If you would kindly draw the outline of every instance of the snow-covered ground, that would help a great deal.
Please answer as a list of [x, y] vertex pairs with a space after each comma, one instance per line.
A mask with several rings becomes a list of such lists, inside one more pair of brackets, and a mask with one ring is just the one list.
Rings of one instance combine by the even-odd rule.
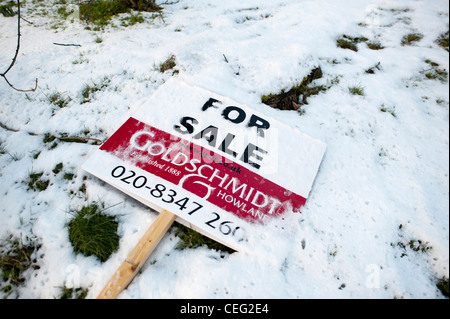
[[[0, 77], [0, 242], [12, 238], [36, 238], [41, 245], [37, 255], [38, 269], [28, 269], [25, 284], [11, 294], [0, 292], [3, 297], [52, 298], [59, 296], [63, 286], [89, 288], [88, 298], [95, 298], [120, 264], [156, 217], [156, 213], [85, 172], [80, 167], [98, 145], [57, 142], [56, 148], [43, 141], [45, 135], [86, 137], [106, 140], [132, 111], [141, 105], [171, 77], [230, 98], [257, 110], [326, 143], [327, 149], [310, 196], [302, 214], [288, 214], [290, 225], [282, 231], [271, 229], [255, 233], [251, 252], [226, 254], [205, 248], [177, 250], [178, 237], [169, 232], [121, 298], [443, 298], [435, 283], [449, 274], [449, 93], [448, 74], [443, 80], [427, 78], [425, 74], [433, 69], [449, 71], [449, 53], [435, 42], [439, 35], [448, 31], [449, 4], [447, 0], [424, 1], [414, 0], [303, 0], [243, 1], [183, 0], [163, 4], [163, 16], [143, 14], [146, 22], [127, 27], [108, 27], [100, 31], [85, 30], [86, 24], [72, 17], [65, 20], [54, 17], [60, 4], [48, 6], [46, 15], [41, 14], [43, 4], [54, 0], [24, 5], [22, 16], [33, 24], [22, 21], [20, 51], [15, 65], [7, 74], [8, 80], [20, 89], [32, 88], [38, 78], [37, 92], [22, 93], [13, 90]], [[73, 210], [92, 201], [102, 201], [119, 221], [120, 249], [105, 262], [75, 253], [68, 239], [67, 225]], [[302, 116], [296, 111], [280, 111], [261, 104], [261, 96], [293, 87], [319, 65], [324, 77], [314, 83], [332, 85], [329, 90], [309, 98]], [[14, 55], [17, 38], [17, 19], [0, 15], [0, 72], [4, 72]], [[381, 43], [383, 50], [370, 50], [365, 42], [358, 43], [358, 52], [337, 47], [336, 40], [345, 34]], [[44, 192], [29, 190], [26, 182], [31, 172], [42, 172], [51, 183]], [[400, 247], [412, 240], [420, 240], [432, 249], [422, 252]], [[176, 58], [176, 71], [159, 72], [158, 66], [173, 54]], [[412, 45], [401, 45], [402, 37], [418, 32], [424, 37]], [[49, 99], [56, 92], [69, 101], [63, 109], [50, 103]], [[100, 87], [85, 103], [81, 92], [88, 85]], [[71, 181], [52, 171], [58, 163], [63, 163], [63, 173], [75, 174]], [[349, 87], [363, 88], [364, 95], [350, 94]], [[78, 45], [64, 47], [53, 43]], [[85, 184], [86, 194], [78, 189]], [[294, 171], [288, 178], [296, 179]], [[372, 67], [374, 74], [365, 73]]]

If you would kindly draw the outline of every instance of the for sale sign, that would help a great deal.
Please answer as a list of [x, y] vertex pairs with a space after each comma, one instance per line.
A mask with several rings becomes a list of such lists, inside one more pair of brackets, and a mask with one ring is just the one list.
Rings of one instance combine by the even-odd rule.
[[199, 88], [189, 86], [173, 78], [165, 84], [123, 123], [115, 133], [88, 159], [83, 168], [145, 204], [159, 211], [166, 209], [177, 215], [179, 221], [228, 246], [240, 250], [246, 243], [246, 231], [256, 223], [262, 223], [287, 213], [298, 213], [308, 197], [325, 150], [324, 144], [267, 116], [227, 98]]

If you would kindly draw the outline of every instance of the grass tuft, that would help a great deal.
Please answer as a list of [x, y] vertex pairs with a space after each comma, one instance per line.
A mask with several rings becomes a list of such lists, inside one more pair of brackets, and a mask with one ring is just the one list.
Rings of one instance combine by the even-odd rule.
[[76, 253], [81, 253], [86, 257], [94, 255], [102, 262], [106, 261], [112, 253], [114, 253], [119, 247], [118, 223], [115, 218], [115, 217], [104, 214], [104, 209], [103, 205], [93, 203], [83, 207], [75, 212], [75, 217], [69, 222], [68, 227], [69, 239]]
[[365, 94], [364, 87], [361, 86], [361, 85], [357, 85], [355, 86], [349, 87], [349, 90], [350, 94], [355, 95], [364, 96]]

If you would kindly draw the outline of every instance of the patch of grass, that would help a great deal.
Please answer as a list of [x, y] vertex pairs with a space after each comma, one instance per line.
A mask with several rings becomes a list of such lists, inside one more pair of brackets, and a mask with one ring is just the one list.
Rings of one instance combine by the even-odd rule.
[[73, 9], [69, 11], [67, 11], [67, 7], [63, 5], [64, 6], [60, 6], [57, 10], [58, 15], [62, 17], [63, 19], [67, 19], [67, 17], [71, 15], [71, 14], [75, 12], [74, 11]]
[[[96, 26], [101, 28], [108, 24], [112, 17], [122, 13], [127, 13], [131, 12], [131, 9], [139, 11], [154, 12], [161, 12], [162, 8], [147, 1], [137, 0], [132, 1], [128, 0], [100, 0], [96, 1], [91, 1], [79, 4], [80, 17], [88, 23], [92, 23]], [[142, 16], [138, 15], [132, 15], [129, 19], [129, 23], [121, 23], [125, 26], [133, 25], [144, 21]]]
[[59, 299], [85, 299], [87, 295], [88, 291], [88, 289], [86, 288], [68, 288], [64, 286], [62, 289], [61, 296], [60, 294]]
[[159, 72], [163, 73], [174, 68], [176, 65], [176, 59], [175, 55], [172, 54], [163, 62], [159, 65]]
[[377, 42], [368, 42], [366, 43], [369, 49], [374, 50], [380, 50], [384, 49], [384, 48], [381, 43]]
[[365, 94], [364, 87], [363, 87], [360, 85], [355, 85], [357, 86], [353, 86], [349, 87], [349, 90], [350, 94], [355, 95], [364, 96]]
[[416, 42], [418, 42], [423, 39], [423, 34], [419, 33], [411, 33], [406, 35], [402, 38], [401, 45], [404, 46], [408, 45], [409, 46], [413, 45]]
[[68, 227], [69, 239], [76, 253], [81, 253], [85, 256], [96, 256], [99, 260], [103, 262], [107, 260], [111, 254], [115, 252], [119, 246], [118, 223], [115, 217], [104, 214], [105, 209], [103, 204], [92, 203], [92, 204], [87, 205], [74, 212], [74, 218], [69, 222]]
[[447, 278], [442, 278], [442, 279], [438, 281], [437, 286], [438, 288], [445, 297], [449, 298], [449, 279]]
[[441, 34], [436, 41], [436, 43], [447, 51], [449, 52], [449, 31], [446, 32]]
[[235, 252], [230, 248], [219, 243], [183, 225], [179, 224], [177, 227], [175, 234], [177, 236], [181, 239], [180, 243], [177, 245], [176, 249], [183, 250], [189, 248], [191, 249], [201, 247], [205, 245], [210, 249], [231, 253]]
[[53, 170], [52, 170], [54, 174], [58, 174], [62, 169], [63, 167], [63, 163], [58, 163]]
[[143, 16], [140, 14], [131, 14], [130, 16], [124, 17], [120, 20], [122, 21], [121, 25], [126, 27], [129, 26], [134, 25], [138, 23], [142, 23], [145, 21]]
[[439, 69], [439, 64], [428, 59], [424, 61], [430, 66], [430, 68], [423, 71], [420, 73], [423, 73], [427, 79], [432, 80], [438, 80], [444, 83], [448, 81], [448, 72], [444, 69]]
[[56, 137], [53, 135], [49, 133], [47, 133], [44, 135], [43, 142], [47, 144], [53, 143], [49, 146], [49, 148], [50, 150], [56, 148], [58, 144], [57, 143], [55, 140], [56, 140]]
[[49, 184], [49, 180], [45, 179], [41, 179], [44, 173], [42, 172], [33, 172], [31, 173], [30, 173], [26, 182], [28, 186], [28, 190], [38, 191], [42, 191], [46, 190]]
[[336, 43], [339, 48], [348, 49], [356, 52], [358, 51], [357, 44], [361, 43], [362, 42], [366, 42], [369, 40], [365, 37], [354, 37], [346, 35], [344, 35], [337, 39]]
[[100, 0], [98, 1], [91, 1], [79, 4], [79, 8], [80, 18], [86, 21], [98, 26], [104, 26], [108, 24], [112, 17], [118, 14], [123, 13], [130, 12], [130, 8], [125, 0]]
[[72, 180], [73, 180], [73, 179], [75, 175], [76, 174], [70, 173], [65, 173], [63, 177], [64, 179], [69, 181]]
[[36, 269], [40, 268], [37, 264], [37, 259], [35, 258], [36, 252], [41, 246], [36, 239], [26, 238], [30, 242], [26, 244], [20, 239], [10, 239], [4, 242], [0, 243], [0, 271], [1, 277], [0, 286], [0, 290], [5, 293], [11, 293], [15, 287], [22, 285], [26, 281], [23, 276], [24, 272], [31, 268]]
[[0, 13], [5, 17], [11, 17], [15, 16], [16, 12], [13, 10], [13, 6], [14, 7], [17, 5], [15, 1], [10, 1], [6, 3], [8, 4], [0, 5]]

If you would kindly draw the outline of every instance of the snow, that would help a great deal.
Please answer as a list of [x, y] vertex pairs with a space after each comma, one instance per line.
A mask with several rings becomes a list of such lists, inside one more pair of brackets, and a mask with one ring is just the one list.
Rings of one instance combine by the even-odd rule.
[[[98, 145], [58, 142], [56, 149], [43, 142], [44, 134], [90, 137], [105, 140], [160, 87], [172, 77], [237, 101], [327, 144], [327, 149], [311, 193], [302, 214], [287, 214], [288, 227], [255, 230], [251, 252], [226, 254], [205, 248], [175, 250], [178, 240], [173, 231], [168, 233], [139, 274], [119, 298], [443, 298], [435, 283], [449, 272], [449, 81], [429, 80], [420, 72], [431, 68], [426, 59], [439, 63], [439, 68], [449, 71], [448, 52], [434, 43], [438, 36], [448, 30], [449, 1], [398, 0], [244, 1], [181, 0], [164, 6], [163, 18], [145, 14], [146, 22], [128, 27], [108, 27], [102, 31], [87, 31], [83, 22], [69, 19], [56, 28], [53, 14], [39, 15], [30, 2], [21, 12], [31, 24], [22, 21], [20, 51], [15, 65], [7, 75], [9, 81], [19, 88], [31, 88], [38, 78], [38, 90], [27, 94], [14, 91], [0, 78], [0, 124], [19, 132], [0, 128], [0, 239], [37, 237], [41, 245], [38, 254], [39, 269], [28, 269], [25, 283], [11, 295], [1, 294], [9, 298], [53, 298], [59, 296], [62, 286], [89, 288], [88, 298], [94, 299], [156, 217], [148, 208], [82, 170], [81, 166]], [[68, 239], [67, 226], [72, 211], [86, 203], [99, 200], [112, 207], [105, 211], [119, 219], [120, 249], [105, 262], [75, 254]], [[325, 75], [318, 83], [339, 79], [329, 90], [309, 98], [303, 116], [294, 111], [278, 111], [260, 103], [261, 96], [291, 88], [319, 65]], [[10, 63], [16, 49], [17, 19], [0, 16], [0, 72], [4, 71]], [[358, 44], [358, 52], [338, 48], [335, 40], [344, 34], [377, 40], [384, 46], [384, 50], [370, 50], [365, 43]], [[42, 192], [27, 190], [28, 173], [42, 171], [51, 184]], [[433, 248], [427, 252], [403, 251], [396, 243], [420, 239]], [[175, 55], [178, 74], [160, 73], [156, 68], [171, 55]], [[83, 104], [81, 92], [86, 85], [101, 84], [105, 78], [108, 84]], [[50, 104], [47, 97], [56, 91], [72, 99], [64, 109]], [[423, 33], [423, 39], [411, 46], [401, 46], [402, 36], [413, 32]], [[64, 172], [76, 174], [71, 182], [51, 170], [62, 161]], [[364, 87], [364, 96], [350, 95], [348, 88], [353, 86]], [[364, 72], [379, 62], [381, 67], [373, 75]], [[279, 150], [293, 147], [280, 139]], [[80, 44], [76, 47], [57, 46], [53, 43]], [[77, 191], [84, 182], [86, 195]], [[381, 112], [382, 106], [396, 113]], [[296, 179], [295, 172], [285, 178]]]

